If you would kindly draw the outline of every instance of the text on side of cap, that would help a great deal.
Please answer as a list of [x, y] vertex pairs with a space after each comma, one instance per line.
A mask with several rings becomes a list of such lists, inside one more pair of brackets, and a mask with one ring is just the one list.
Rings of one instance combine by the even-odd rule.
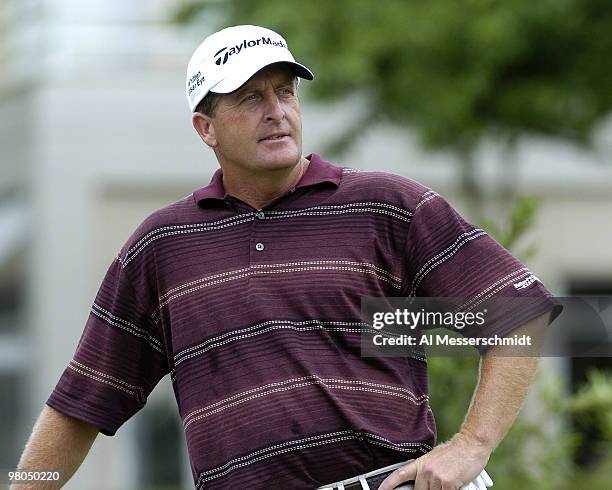
[[192, 95], [191, 94], [195, 89], [203, 84], [205, 80], [205, 79], [204, 75], [203, 77], [200, 71], [199, 71], [191, 77], [190, 78], [187, 83], [188, 87], [188, 95]]

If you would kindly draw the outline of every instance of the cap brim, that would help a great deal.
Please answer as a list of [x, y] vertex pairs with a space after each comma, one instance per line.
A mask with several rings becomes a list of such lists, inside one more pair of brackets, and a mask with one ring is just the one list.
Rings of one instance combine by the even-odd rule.
[[313, 80], [314, 76], [312, 72], [305, 66], [292, 60], [278, 59], [270, 60], [256, 60], [260, 62], [247, 67], [242, 66], [240, 71], [225, 78], [208, 90], [211, 92], [221, 94], [227, 94], [236, 91], [262, 69], [274, 64], [287, 64], [297, 76], [309, 80]]

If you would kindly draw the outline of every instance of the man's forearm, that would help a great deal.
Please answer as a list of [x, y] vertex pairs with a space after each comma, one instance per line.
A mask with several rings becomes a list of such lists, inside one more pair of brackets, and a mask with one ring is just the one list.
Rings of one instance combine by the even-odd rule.
[[82, 463], [98, 433], [98, 429], [91, 425], [65, 415], [46, 405], [35, 425], [18, 465], [19, 470], [42, 471], [55, 471], [59, 473], [60, 480], [55, 482], [33, 482], [29, 484], [21, 483], [10, 488], [15, 490], [44, 489], [59, 488], [66, 483]]
[[[476, 443], [481, 445], [490, 452], [499, 444], [514, 421], [523, 403], [538, 367], [539, 357], [510, 357], [511, 349], [503, 346], [498, 346], [493, 348], [481, 359], [478, 383], [471, 404], [461, 428], [460, 433], [470, 438]], [[531, 336], [535, 349], [539, 351], [549, 317], [549, 312], [531, 321], [514, 332], [520, 335], [524, 333]]]

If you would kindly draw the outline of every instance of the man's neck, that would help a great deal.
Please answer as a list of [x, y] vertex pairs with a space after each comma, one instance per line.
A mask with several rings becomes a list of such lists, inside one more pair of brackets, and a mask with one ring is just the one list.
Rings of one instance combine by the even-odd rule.
[[235, 175], [228, 169], [223, 171], [223, 185], [226, 193], [235, 197], [248, 204], [258, 210], [285, 194], [295, 187], [306, 171], [309, 163], [307, 159], [302, 157], [297, 164], [292, 167], [273, 171], [267, 170], [247, 177], [246, 179], [244, 175]]

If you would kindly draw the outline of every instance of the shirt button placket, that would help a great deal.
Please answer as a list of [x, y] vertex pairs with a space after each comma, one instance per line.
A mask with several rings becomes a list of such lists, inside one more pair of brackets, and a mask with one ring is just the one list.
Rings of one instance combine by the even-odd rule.
[[260, 210], [255, 213], [254, 233], [252, 237], [252, 244], [254, 241], [254, 248], [256, 252], [253, 258], [254, 261], [257, 262], [259, 258], [263, 258], [259, 254], [265, 250], [265, 245], [260, 236], [259, 237], [257, 232], [263, 224], [262, 222], [266, 220], [266, 215], [264, 211]]

